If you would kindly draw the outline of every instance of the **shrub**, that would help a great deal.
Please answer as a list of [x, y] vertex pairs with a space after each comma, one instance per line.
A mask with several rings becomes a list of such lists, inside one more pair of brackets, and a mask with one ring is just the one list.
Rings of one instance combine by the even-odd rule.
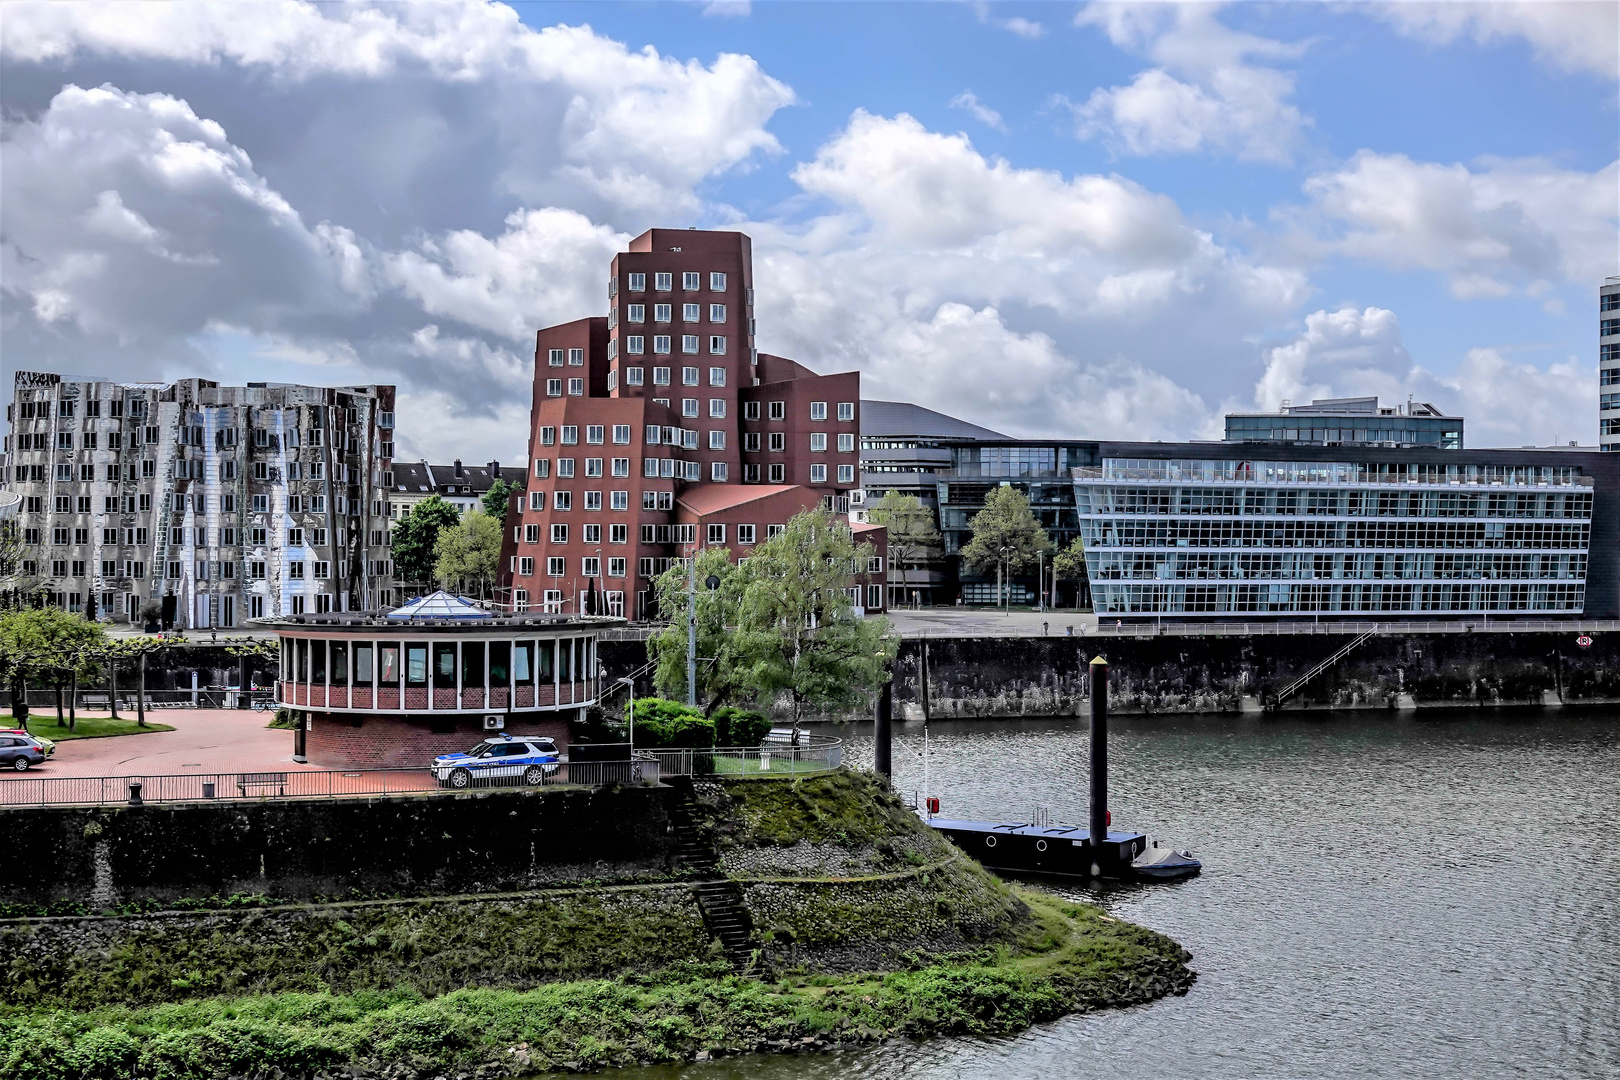
[[715, 721], [705, 717], [697, 709], [664, 699], [650, 698], [637, 700], [635, 707], [635, 741], [638, 747], [705, 748], [715, 746]]
[[759, 745], [770, 731], [771, 722], [765, 714], [756, 710], [739, 709], [727, 706], [716, 710], [712, 717], [715, 729], [715, 745], [726, 747], [753, 747]]

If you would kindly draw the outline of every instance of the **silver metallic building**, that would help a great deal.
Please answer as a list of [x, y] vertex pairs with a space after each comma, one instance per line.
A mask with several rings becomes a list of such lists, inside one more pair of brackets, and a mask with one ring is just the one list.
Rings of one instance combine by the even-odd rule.
[[253, 617], [373, 609], [393, 602], [386, 495], [393, 452], [393, 386], [327, 388], [263, 383], [228, 388], [200, 378], [153, 384], [65, 378], [52, 373], [18, 372], [8, 413], [6, 489], [22, 498], [18, 522], [28, 548], [24, 583], [43, 587], [61, 608], [133, 622], [147, 600], [159, 602], [165, 626], [184, 629], [236, 627]]

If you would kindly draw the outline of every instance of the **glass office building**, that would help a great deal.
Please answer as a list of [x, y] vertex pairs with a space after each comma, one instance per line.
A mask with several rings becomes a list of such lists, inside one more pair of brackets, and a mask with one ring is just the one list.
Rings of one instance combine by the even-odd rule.
[[1075, 511], [1084, 542], [1094, 610], [1103, 617], [1175, 617], [1361, 616], [1427, 618], [1481, 614], [1531, 616], [1615, 614], [1615, 473], [1593, 453], [1518, 451], [1400, 451], [1365, 448], [1277, 447], [1250, 459], [1247, 447], [1221, 444], [1101, 444], [1099, 464], [1073, 468]]
[[1391, 407], [1380, 406], [1376, 397], [1316, 399], [1309, 405], [1292, 405], [1286, 402], [1277, 413], [1248, 413], [1228, 414], [1225, 419], [1225, 440], [1231, 442], [1266, 442], [1336, 446], [1426, 447], [1450, 450], [1463, 449], [1463, 418], [1443, 415], [1434, 405], [1413, 401]]

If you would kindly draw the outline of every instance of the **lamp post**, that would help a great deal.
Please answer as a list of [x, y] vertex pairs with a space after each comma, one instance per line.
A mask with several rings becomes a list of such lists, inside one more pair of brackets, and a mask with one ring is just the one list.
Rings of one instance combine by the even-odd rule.
[[[1005, 614], [1009, 610], [1007, 598], [1010, 588], [1010, 555], [1014, 549], [1008, 545], [1003, 545], [997, 549], [1000, 557], [998, 564], [998, 590], [1001, 594], [1000, 598], [1003, 604]], [[1003, 564], [1006, 566], [1006, 580], [1003, 582], [1002, 571]]]
[[1037, 585], [1037, 611], [1044, 611], [1044, 590], [1045, 586], [1044, 567], [1044, 551], [1037, 550], [1037, 559], [1038, 578]]
[[626, 685], [628, 689], [627, 711], [629, 735], [629, 753], [632, 760], [634, 759], [634, 706], [635, 702], [634, 689], [634, 681], [632, 677], [622, 677], [615, 681]]

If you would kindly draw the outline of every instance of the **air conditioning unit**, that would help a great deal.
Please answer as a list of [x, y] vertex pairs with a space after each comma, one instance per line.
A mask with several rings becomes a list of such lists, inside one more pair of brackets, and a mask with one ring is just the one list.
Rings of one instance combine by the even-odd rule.
[[500, 715], [485, 715], [483, 718], [483, 729], [487, 731], [498, 731], [504, 729], [504, 717]]

